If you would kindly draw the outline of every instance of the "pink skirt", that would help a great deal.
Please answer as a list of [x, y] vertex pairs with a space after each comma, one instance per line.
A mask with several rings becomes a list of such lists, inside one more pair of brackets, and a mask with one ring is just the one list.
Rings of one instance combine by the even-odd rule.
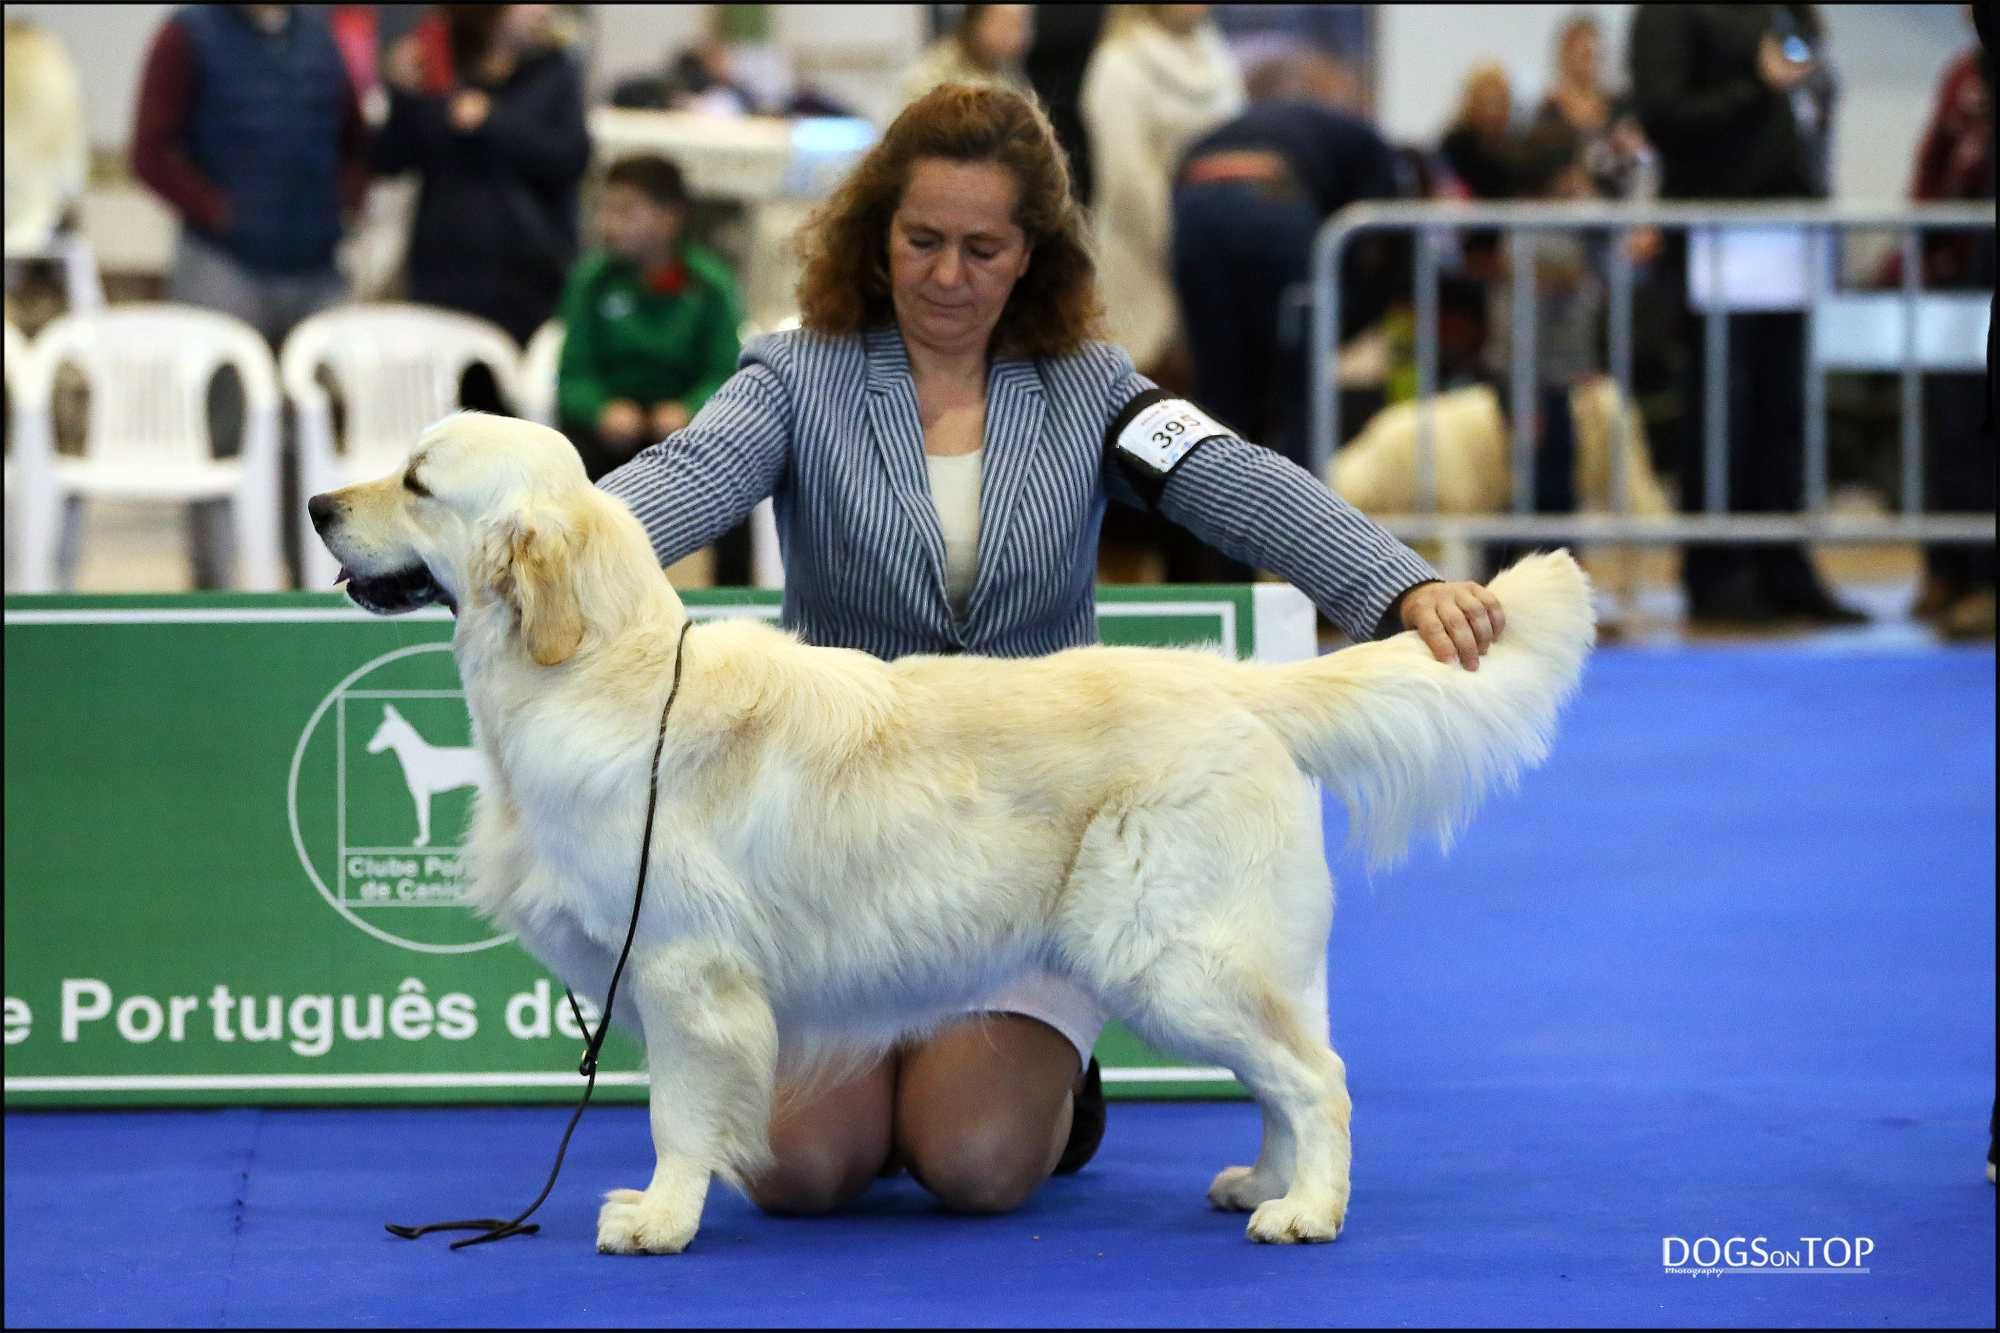
[[1096, 1041], [1108, 1017], [1094, 996], [1070, 978], [1047, 972], [1032, 972], [1020, 977], [978, 1005], [969, 1007], [967, 1013], [1011, 1013], [1036, 1019], [1059, 1031], [1077, 1050], [1080, 1070], [1088, 1065]]

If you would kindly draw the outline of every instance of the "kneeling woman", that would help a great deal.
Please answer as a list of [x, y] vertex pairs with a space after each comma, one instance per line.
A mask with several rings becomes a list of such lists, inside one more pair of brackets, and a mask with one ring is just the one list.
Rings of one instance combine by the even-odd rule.
[[[1100, 308], [1084, 222], [1048, 121], [1032, 103], [1007, 89], [946, 85], [911, 103], [807, 226], [801, 329], [752, 341], [731, 377], [687, 427], [642, 452], [600, 484], [631, 504], [666, 565], [716, 539], [772, 496], [787, 567], [783, 622], [808, 642], [895, 657], [916, 652], [1032, 656], [1095, 642], [1096, 543], [1108, 500], [1156, 510], [1230, 557], [1286, 576], [1357, 641], [1404, 628], [1419, 630], [1437, 658], [1474, 668], [1499, 627], [1498, 603], [1479, 584], [1442, 582], [1425, 562], [1298, 467], [1159, 394], [1121, 349], [1093, 340]], [[831, 1211], [900, 1166], [953, 1209], [986, 1213], [1014, 1208], [1053, 1173], [1081, 1167], [1103, 1132], [1103, 1103], [1090, 1053], [1104, 1018], [1091, 997], [1054, 974], [1034, 974], [834, 1087], [781, 1090], [771, 1133], [776, 1165], [751, 1188], [761, 1207], [790, 1214]], [[1158, 452], [1153, 434], [1182, 443]]]

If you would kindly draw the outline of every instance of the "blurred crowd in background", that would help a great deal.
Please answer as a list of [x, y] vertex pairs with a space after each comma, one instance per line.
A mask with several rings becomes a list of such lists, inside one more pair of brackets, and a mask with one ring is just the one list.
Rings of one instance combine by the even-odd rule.
[[[1328, 217], [1364, 200], [1824, 200], [1844, 64], [1868, 53], [1834, 51], [1813, 5], [1637, 6], [1623, 52], [1581, 11], [1560, 27], [1548, 87], [1517, 88], [1499, 63], [1474, 68], [1431, 142], [1392, 142], [1376, 124], [1366, 73], [1322, 44], [1254, 27], [1228, 5], [929, 6], [936, 37], [899, 82], [903, 101], [944, 82], [995, 81], [1037, 96], [1069, 152], [1074, 185], [1092, 220], [1109, 333], [1150, 377], [1193, 398], [1248, 439], [1308, 462], [1306, 339], [1287, 298], [1307, 282], [1313, 240]], [[338, 249], [365, 216], [371, 181], [416, 180], [387, 296], [490, 320], [523, 346], [553, 320], [563, 327], [556, 414], [595, 477], [686, 422], [733, 368], [745, 324], [743, 255], [711, 234], [684, 166], [661, 154], [594, 155], [579, 43], [588, 7], [556, 5], [215, 5], [176, 10], [151, 38], [130, 143], [130, 167], [181, 224], [162, 297], [237, 314], [277, 347], [301, 320], [356, 295]], [[1534, 403], [1537, 511], [1575, 508], [1586, 391], [1603, 383], [1609, 241], [1579, 233], [1539, 243], [1535, 383], [1523, 397], [1510, 382], [1509, 250], [1493, 235], [1468, 230], [1444, 261], [1436, 351], [1440, 389]], [[1683, 236], [1639, 229], [1626, 242], [1636, 282], [1633, 396], [1647, 473], [1691, 511], [1701, 506], [1701, 332], [1690, 307]], [[85, 169], [75, 52], [12, 16], [7, 21], [7, 225], [10, 242], [71, 227]], [[1801, 506], [1802, 315], [1731, 316], [1730, 508], [1794, 513]], [[607, 89], [609, 106], [728, 119], [858, 117], [836, 93], [795, 78], [777, 99], [736, 63], [763, 6], [716, 6], [701, 38]], [[1355, 247], [1340, 278], [1343, 361], [1342, 420], [1352, 441], [1414, 395], [1416, 353], [1408, 244], [1383, 238]], [[1802, 546], [1689, 546], [1681, 570], [1690, 616], [1738, 624], [1859, 619], [1821, 580]], [[1926, 134], [1911, 149], [1911, 199], [1993, 198], [1992, 77], [1966, 8], [1965, 52], [1940, 72]], [[1929, 509], [1992, 512], [1994, 470], [1985, 380], [1976, 374], [1930, 374], [1923, 388]], [[1237, 579], [1251, 577], [1147, 515], [1114, 513], [1103, 544], [1106, 578]], [[1957, 635], [1993, 634], [1992, 547], [1930, 551], [1915, 610]], [[1938, 234], [1921, 247], [1925, 287], [1992, 291], [1995, 243], [1990, 232]], [[1893, 430], [1878, 430], [1835, 462], [1867, 482], [1893, 477]], [[718, 549], [717, 582], [748, 582], [748, 549], [740, 532]], [[215, 585], [222, 540], [196, 523], [197, 584]], [[32, 329], [38, 317], [10, 263], [9, 319]], [[467, 404], [511, 411], [495, 384], [472, 377]]]

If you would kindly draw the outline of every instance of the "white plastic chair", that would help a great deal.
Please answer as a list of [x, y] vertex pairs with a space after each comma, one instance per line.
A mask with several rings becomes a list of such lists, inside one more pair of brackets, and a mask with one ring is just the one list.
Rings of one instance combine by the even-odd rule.
[[4, 260], [9, 267], [37, 260], [54, 261], [62, 268], [67, 309], [77, 311], [96, 310], [106, 306], [105, 292], [94, 248], [85, 236], [72, 233], [59, 233], [37, 242], [10, 242], [5, 249]]
[[520, 368], [521, 416], [553, 428], [557, 427], [557, 398], [559, 366], [564, 342], [565, 328], [560, 320], [550, 319], [532, 336], [523, 354]]
[[[69, 496], [176, 503], [222, 498], [230, 500], [237, 534], [236, 587], [272, 591], [284, 587], [278, 507], [278, 437], [280, 404], [274, 360], [258, 331], [232, 316], [196, 307], [165, 304], [133, 304], [65, 314], [48, 325], [35, 340], [18, 381], [23, 426], [17, 447], [21, 581], [29, 592], [54, 591], [62, 509]], [[91, 393], [82, 457], [54, 453], [51, 405], [56, 374], [65, 363], [82, 371]], [[245, 410], [241, 453], [229, 458], [214, 457], [207, 409], [209, 385], [224, 366], [234, 367], [242, 383]]]
[[[308, 318], [291, 332], [280, 354], [280, 374], [286, 394], [297, 410], [301, 493], [305, 497], [382, 475], [403, 463], [424, 430], [456, 408], [462, 376], [475, 363], [489, 368], [505, 401], [520, 407], [520, 348], [504, 330], [476, 318], [431, 307], [396, 303], [359, 303], [337, 307]], [[306, 587], [322, 587], [334, 581], [339, 565], [316, 539], [307, 538], [302, 564]], [[315, 377], [321, 367], [329, 369], [346, 411], [343, 439], [336, 442], [329, 396]]]

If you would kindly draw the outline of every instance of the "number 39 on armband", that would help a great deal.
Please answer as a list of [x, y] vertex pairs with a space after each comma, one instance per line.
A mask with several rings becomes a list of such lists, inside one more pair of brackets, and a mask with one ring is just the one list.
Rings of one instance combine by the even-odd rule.
[[1208, 440], [1234, 433], [1189, 401], [1154, 388], [1134, 398], [1112, 422], [1105, 439], [1106, 453], [1149, 505], [1156, 508], [1168, 477], [1192, 451]]

